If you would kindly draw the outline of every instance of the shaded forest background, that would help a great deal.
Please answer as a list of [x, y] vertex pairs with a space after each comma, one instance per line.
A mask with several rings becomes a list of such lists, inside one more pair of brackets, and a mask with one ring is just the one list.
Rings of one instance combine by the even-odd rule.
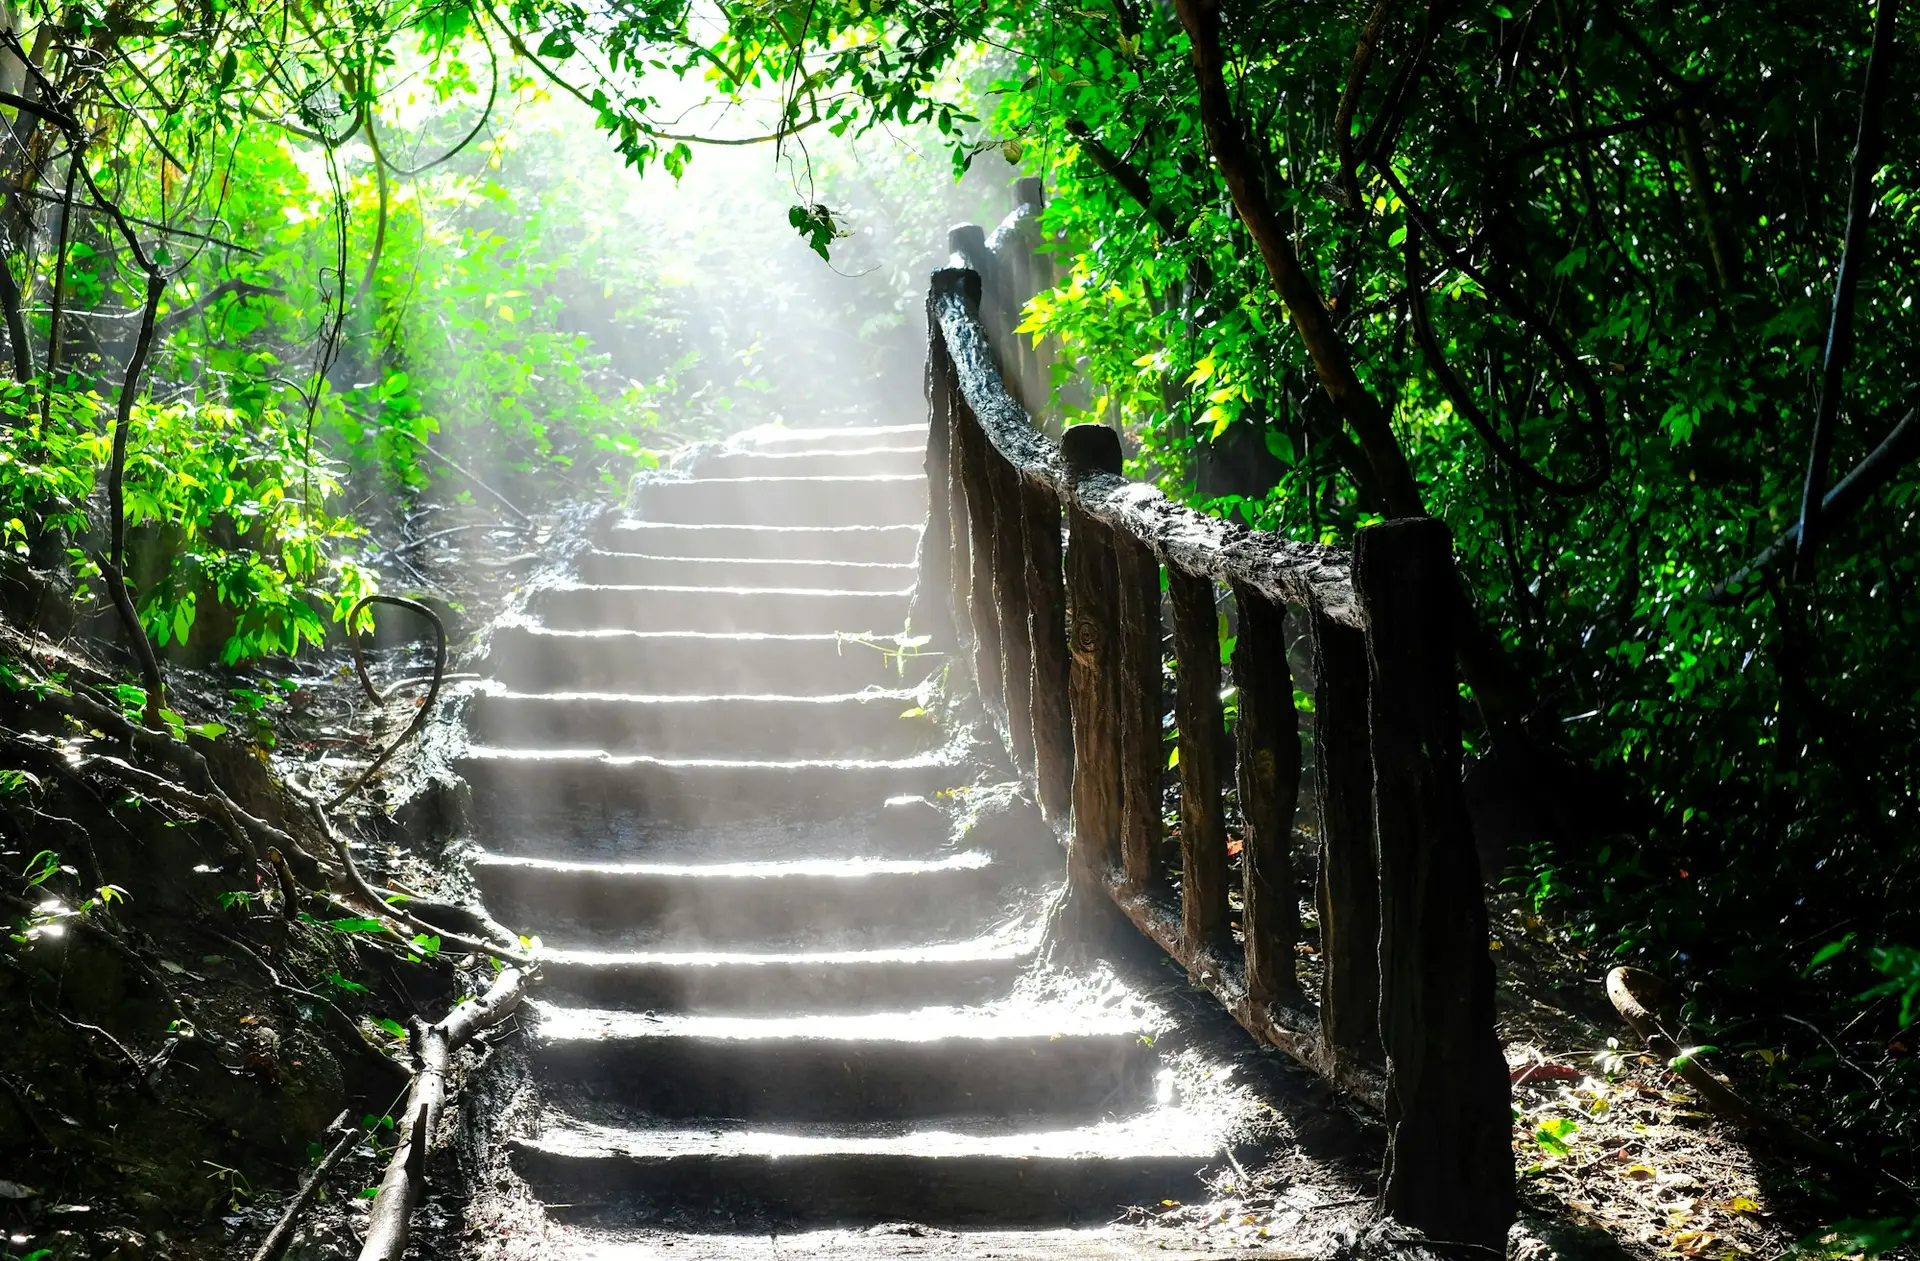
[[[417, 505], [442, 497], [528, 508], [617, 490], [668, 448], [756, 423], [917, 415], [923, 279], [953, 218], [996, 219], [1011, 175], [1040, 175], [1059, 286], [1030, 305], [1027, 332], [1059, 340], [1055, 422], [1116, 424], [1130, 439], [1134, 473], [1207, 511], [1332, 544], [1380, 517], [1430, 511], [1453, 526], [1478, 635], [1465, 696], [1486, 834], [1539, 931], [1603, 966], [1629, 959], [1687, 985], [1693, 1031], [1785, 1107], [1911, 1184], [1920, 1136], [1920, 1074], [1912, 1030], [1920, 995], [1919, 493], [1911, 471], [1920, 245], [1915, 36], [1891, 6], [1563, 1], [1289, 6], [1114, 0], [1078, 5], [815, 4], [154, 3], [24, 7], [0, 37], [6, 381], [0, 384], [0, 495], [10, 624], [119, 641], [129, 711], [156, 722], [154, 676], [113, 604], [122, 581], [160, 661], [241, 665], [319, 650], [364, 593], [415, 590], [394, 548]], [[1775, 546], [1825, 492], [1894, 436], [1805, 548]], [[23, 840], [6, 877], [26, 891], [65, 879]], [[1850, 1226], [1841, 1249], [1891, 1247], [1913, 1223]], [[30, 770], [6, 771], [18, 816], [46, 789]], [[115, 915], [112, 898], [74, 895], [58, 914]], [[47, 687], [34, 667], [11, 663], [9, 686]]]

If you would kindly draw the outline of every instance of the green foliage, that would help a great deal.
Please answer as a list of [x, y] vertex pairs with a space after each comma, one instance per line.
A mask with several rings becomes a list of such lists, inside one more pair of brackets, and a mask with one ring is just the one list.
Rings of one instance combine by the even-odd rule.
[[1871, 956], [1872, 966], [1887, 978], [1861, 995], [1863, 1000], [1893, 998], [1898, 1000], [1898, 1018], [1901, 1029], [1911, 1027], [1920, 1016], [1920, 949], [1898, 945], [1876, 947]]

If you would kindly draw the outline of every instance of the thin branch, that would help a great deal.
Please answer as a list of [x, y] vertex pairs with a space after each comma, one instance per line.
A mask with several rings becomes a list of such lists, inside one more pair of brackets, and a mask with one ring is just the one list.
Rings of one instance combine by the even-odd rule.
[[1842, 393], [1842, 379], [1852, 350], [1855, 295], [1867, 248], [1867, 230], [1873, 196], [1873, 181], [1883, 146], [1883, 118], [1893, 47], [1897, 0], [1878, 0], [1853, 162], [1845, 239], [1836, 281], [1801, 508], [1799, 541], [1792, 570], [1793, 581], [1803, 582], [1812, 577], [1812, 554], [1820, 542], [1822, 497], [1835, 438], [1836, 420]]
[[310, 1172], [288, 1204], [273, 1228], [253, 1254], [252, 1261], [277, 1261], [290, 1242], [301, 1216], [332, 1171], [363, 1136], [361, 1131], [350, 1123], [351, 1112], [343, 1111], [330, 1125], [327, 1132], [344, 1131], [341, 1137]]
[[356, 672], [366, 694], [374, 705], [384, 705], [389, 698], [381, 695], [368, 675], [362, 653], [359, 626], [360, 615], [371, 605], [382, 604], [410, 611], [428, 620], [435, 632], [436, 642], [433, 682], [408, 727], [384, 749], [368, 768], [350, 785], [327, 803], [327, 809], [335, 809], [360, 790], [385, 763], [420, 730], [430, 715], [437, 699], [447, 663], [448, 640], [443, 621], [429, 606], [408, 598], [381, 594], [363, 596], [352, 608], [345, 621]]
[[[1920, 455], [1920, 410], [1909, 412], [1884, 440], [1824, 496], [1820, 510], [1823, 528], [1839, 523], [1866, 503], [1871, 496]], [[1742, 604], [1766, 588], [1766, 578], [1797, 552], [1802, 526], [1798, 522], [1784, 531], [1743, 568], [1711, 590], [1704, 599], [1710, 605]]]
[[1362, 89], [1392, 8], [1393, 0], [1376, 0], [1376, 4], [1361, 32], [1350, 64], [1348, 76], [1334, 118], [1333, 127], [1340, 166], [1340, 188], [1349, 210], [1360, 209], [1361, 203], [1357, 174], [1358, 163], [1353, 143], [1352, 124]]
[[124, 490], [125, 468], [133, 406], [155, 337], [158, 304], [165, 289], [165, 280], [157, 270], [149, 270], [139, 332], [120, 387], [108, 475], [108, 496], [110, 520], [110, 553], [100, 567], [112, 600], [138, 658], [147, 690], [143, 725], [155, 729], [162, 727], [161, 711], [164, 707], [164, 683], [157, 657], [129, 593], [124, 577], [126, 520]]
[[166, 337], [176, 328], [229, 294], [236, 294], [242, 297], [284, 297], [284, 289], [231, 278], [220, 283], [185, 307], [170, 312], [158, 321], [155, 337]]
[[[1431, 216], [1385, 163], [1376, 168], [1407, 212], [1408, 281], [1417, 330], [1426, 304], [1425, 285], [1415, 283], [1420, 235], [1431, 236], [1448, 262], [1498, 301], [1532, 336], [1544, 343], [1558, 360], [1571, 385], [1584, 397], [1585, 405], [1581, 427], [1592, 454], [1594, 468], [1574, 482], [1558, 482], [1533, 469], [1485, 423], [1484, 415], [1474, 422], [1477, 407], [1468, 417], [1508, 462], [1532, 483], [1559, 494], [1583, 494], [1601, 485], [1612, 475], [1613, 455], [1607, 427], [1605, 394], [1575, 349], [1553, 323], [1504, 280], [1483, 272], [1438, 232]], [[1445, 366], [1429, 327], [1422, 341], [1431, 362]], [[1452, 398], [1451, 370], [1437, 371]], [[1462, 388], [1459, 396], [1470, 398]]]
[[[1411, 215], [1405, 229], [1406, 280], [1415, 335], [1428, 366], [1457, 412], [1464, 416], [1500, 460], [1530, 485], [1552, 494], [1569, 497], [1583, 496], [1606, 482], [1611, 463], [1603, 455], [1589, 471], [1571, 482], [1555, 478], [1537, 468], [1495, 427], [1448, 362], [1433, 325], [1428, 292], [1421, 261], [1420, 223]], [[1597, 436], [1603, 450], [1605, 441], [1605, 428], [1600, 428]]]

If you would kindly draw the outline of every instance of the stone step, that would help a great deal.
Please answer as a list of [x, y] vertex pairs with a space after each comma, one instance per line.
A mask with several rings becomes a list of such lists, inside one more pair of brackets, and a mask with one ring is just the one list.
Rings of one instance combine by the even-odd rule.
[[825, 935], [855, 925], [868, 934], [885, 934], [897, 945], [908, 937], [973, 929], [999, 911], [1014, 869], [975, 849], [924, 859], [853, 858], [681, 863], [582, 860], [484, 853], [474, 858], [472, 870], [487, 905], [523, 931], [537, 931], [549, 945], [566, 946], [576, 934], [587, 939], [638, 930], [690, 947], [746, 946], [775, 939]]
[[752, 448], [726, 451], [706, 456], [698, 463], [696, 477], [837, 476], [872, 474], [907, 475], [923, 474], [926, 451], [924, 437], [916, 443], [887, 443], [876, 439], [869, 445], [836, 450]]
[[876, 446], [912, 446], [923, 449], [927, 440], [928, 430], [924, 422], [915, 424], [805, 428], [766, 427], [741, 434], [736, 441], [745, 449], [772, 452], [843, 452]]
[[918, 578], [913, 564], [784, 559], [724, 558], [620, 552], [595, 549], [580, 554], [574, 565], [580, 581], [600, 585], [635, 585], [793, 588], [875, 591], [898, 591], [910, 589]]
[[1155, 1055], [1138, 1028], [1121, 1020], [1090, 1021], [1084, 1012], [1006, 1011], [935, 1008], [856, 1015], [779, 1017], [674, 1016], [541, 1005], [532, 1059], [543, 1081], [566, 1084], [561, 1097], [577, 1092], [661, 1117], [793, 1120], [862, 1120], [968, 1114], [1002, 1116], [1037, 1112], [1094, 1117], [1104, 1111], [1142, 1108], [1153, 1101]]
[[[624, 816], [616, 826], [598, 826], [585, 833], [544, 826], [492, 828], [484, 853], [501, 857], [613, 863], [650, 863], [671, 866], [740, 862], [812, 861], [853, 864], [871, 861], [939, 861], [951, 853], [945, 815], [924, 798], [902, 798], [886, 806], [819, 819], [745, 818], [702, 824]], [[1022, 847], [1016, 857], [1046, 853], [1041, 847]]]
[[542, 952], [542, 969], [548, 996], [571, 1003], [706, 1014], [789, 1014], [884, 1010], [910, 1004], [959, 1005], [1000, 1000], [1030, 963], [1037, 943], [1031, 933], [900, 948], [804, 951], [699, 951], [550, 949]]
[[701, 478], [647, 483], [639, 487], [634, 515], [649, 521], [690, 524], [853, 526], [918, 525], [927, 513], [928, 497], [924, 475], [875, 474], [855, 477], [777, 477]]
[[938, 745], [942, 735], [913, 692], [898, 689], [823, 696], [738, 695], [645, 695], [592, 692], [532, 693], [484, 693], [475, 696], [466, 713], [471, 738], [483, 745], [512, 748], [605, 750], [614, 753], [648, 753], [665, 757], [846, 757], [899, 758], [926, 751]]
[[962, 781], [965, 773], [936, 754], [889, 760], [789, 760], [673, 759], [577, 750], [543, 751], [475, 746], [455, 760], [455, 769], [472, 788], [476, 817], [496, 829], [547, 827], [578, 833], [593, 828], [621, 828], [635, 816], [668, 823], [710, 823], [767, 817], [824, 819], [840, 813], [876, 808], [891, 797], [931, 795]]
[[788, 694], [836, 694], [877, 686], [913, 686], [941, 667], [945, 657], [886, 636], [871, 639], [827, 633], [798, 635], [743, 632], [656, 632], [609, 630], [567, 631], [514, 623], [494, 630], [483, 669], [488, 676], [513, 689], [527, 692], [606, 689], [657, 694], [750, 694], [776, 690]]
[[912, 592], [837, 591], [784, 588], [728, 588], [661, 586], [604, 586], [569, 584], [538, 590], [530, 600], [529, 613], [548, 628], [566, 630], [620, 629], [624, 630], [720, 632], [757, 631], [789, 634], [866, 633], [895, 634], [904, 628]]
[[1040, 1117], [1018, 1122], [967, 1117], [918, 1121], [766, 1126], [728, 1123], [685, 1129], [610, 1109], [595, 1112], [596, 1120], [555, 1116], [537, 1138], [512, 1140], [511, 1159], [536, 1192], [584, 1217], [600, 1206], [626, 1208], [638, 1219], [697, 1204], [719, 1221], [734, 1215], [812, 1223], [857, 1223], [907, 1220], [929, 1224], [1106, 1222], [1126, 1205], [1193, 1199], [1203, 1192], [1196, 1172], [1220, 1152], [1220, 1138], [1202, 1119], [1170, 1108], [1150, 1110], [1121, 1121], [1079, 1126]]
[[802, 525], [704, 525], [661, 522], [609, 514], [596, 525], [595, 540], [600, 549], [667, 556], [731, 559], [806, 560], [910, 565], [914, 561], [921, 530], [920, 524], [830, 526]]

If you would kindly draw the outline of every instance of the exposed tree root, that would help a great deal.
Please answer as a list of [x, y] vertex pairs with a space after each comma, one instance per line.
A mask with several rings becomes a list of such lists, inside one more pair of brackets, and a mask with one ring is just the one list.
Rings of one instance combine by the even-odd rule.
[[428, 1027], [416, 1023], [412, 1040], [416, 1069], [399, 1132], [398, 1144], [375, 1197], [359, 1261], [399, 1261], [406, 1247], [412, 1212], [424, 1193], [427, 1156], [444, 1110], [453, 1055], [480, 1031], [493, 1026], [517, 1009], [524, 996], [528, 974], [511, 966], [500, 972], [485, 997], [456, 1006], [442, 1021]]

